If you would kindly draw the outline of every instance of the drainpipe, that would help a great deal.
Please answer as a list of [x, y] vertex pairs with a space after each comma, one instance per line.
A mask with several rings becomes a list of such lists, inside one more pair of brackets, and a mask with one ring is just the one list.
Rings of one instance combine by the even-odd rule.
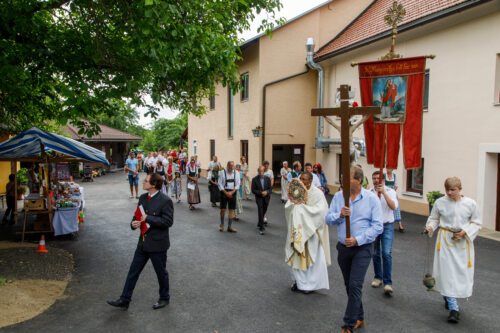
[[[306, 45], [307, 57], [306, 55], [307, 66], [312, 69], [318, 71], [317, 98], [317, 104], [318, 108], [324, 108], [324, 70], [322, 66], [314, 61], [314, 46], [315, 46], [313, 38], [309, 37], [307, 40]], [[317, 122], [317, 128], [315, 142], [315, 148], [320, 149], [329, 147], [329, 145], [341, 145], [341, 141], [340, 138], [331, 138], [323, 136], [324, 130], [324, 121], [323, 117], [318, 117]], [[361, 156], [364, 156], [365, 148], [365, 144], [364, 140], [354, 138], [353, 143], [361, 152]]]
[[[313, 37], [309, 37], [306, 42], [306, 49], [307, 53], [306, 58], [307, 66], [312, 69], [318, 71], [317, 96], [317, 108], [324, 108], [324, 71], [323, 67], [319, 64], [314, 62], [314, 48], [315, 46]], [[328, 147], [328, 143], [324, 141], [323, 133], [324, 131], [324, 121], [323, 117], [318, 117], [317, 122], [317, 126], [315, 142], [315, 148], [324, 148]]]
[[266, 83], [263, 87], [262, 111], [262, 123], [263, 131], [262, 129], [261, 148], [261, 161], [264, 161], [265, 157], [265, 148], [266, 126], [266, 96], [267, 88], [272, 85], [291, 79], [308, 73], [310, 68], [306, 67], [304, 71], [288, 76], [282, 78], [277, 80]]

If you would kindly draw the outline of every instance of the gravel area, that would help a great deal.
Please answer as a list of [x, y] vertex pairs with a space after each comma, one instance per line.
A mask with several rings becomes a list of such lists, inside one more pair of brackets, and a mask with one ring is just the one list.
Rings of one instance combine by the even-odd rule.
[[34, 248], [24, 248], [20, 248], [0, 249], [0, 276], [13, 280], [26, 279], [57, 280], [61, 281], [69, 279], [74, 267], [74, 263], [72, 255], [65, 250], [49, 247], [49, 253], [42, 254], [34, 252]]

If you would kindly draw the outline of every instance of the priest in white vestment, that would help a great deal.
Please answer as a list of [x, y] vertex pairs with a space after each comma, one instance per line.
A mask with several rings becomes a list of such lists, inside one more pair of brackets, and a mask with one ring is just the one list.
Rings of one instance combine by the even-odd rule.
[[460, 192], [462, 188], [460, 178], [452, 177], [445, 181], [446, 196], [436, 200], [426, 226], [426, 232], [431, 236], [438, 229], [433, 266], [433, 274], [436, 280], [435, 290], [441, 293], [445, 299], [445, 308], [451, 311], [447, 320], [451, 323], [459, 323], [459, 310], [457, 298], [467, 298], [472, 295], [474, 275], [475, 254], [473, 241], [478, 234], [481, 227], [481, 222], [477, 205], [475, 201], [467, 197], [462, 196]]
[[296, 204], [288, 200], [285, 206], [285, 210], [288, 232], [285, 250], [286, 256], [285, 260], [291, 268], [293, 279], [296, 281], [292, 287], [292, 291], [308, 293], [315, 290], [324, 289], [329, 289], [329, 284], [327, 266], [331, 264], [329, 239], [328, 227], [325, 223], [325, 217], [328, 211], [328, 205], [323, 192], [318, 188], [312, 185], [312, 175], [309, 171], [300, 175], [300, 179], [307, 189], [308, 198], [306, 204]]

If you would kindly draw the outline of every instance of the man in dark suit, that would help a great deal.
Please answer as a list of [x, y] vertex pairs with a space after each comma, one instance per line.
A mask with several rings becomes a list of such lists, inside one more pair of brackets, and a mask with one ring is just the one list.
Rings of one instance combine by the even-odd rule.
[[173, 224], [173, 215], [174, 211], [171, 199], [164, 194], [160, 192], [163, 182], [162, 177], [158, 174], [148, 174], [144, 180], [142, 188], [148, 192], [143, 194], [139, 198], [138, 206], [142, 206], [145, 213], [139, 221], [134, 217], [131, 223], [132, 230], [139, 229], [141, 230], [138, 243], [126, 280], [122, 294], [119, 299], [106, 302], [110, 305], [124, 309], [128, 309], [132, 296], [133, 291], [140, 275], [148, 260], [151, 260], [158, 279], [159, 287], [159, 300], [153, 305], [153, 309], [159, 309], [164, 307], [169, 304], [169, 282], [168, 273], [166, 269], [167, 251], [170, 245], [169, 238], [169, 229]]
[[269, 204], [272, 187], [270, 178], [264, 175], [265, 169], [262, 165], [258, 169], [258, 175], [252, 179], [251, 191], [255, 196], [258, 209], [258, 226], [260, 235], [264, 235], [265, 228], [264, 217], [266, 213]]

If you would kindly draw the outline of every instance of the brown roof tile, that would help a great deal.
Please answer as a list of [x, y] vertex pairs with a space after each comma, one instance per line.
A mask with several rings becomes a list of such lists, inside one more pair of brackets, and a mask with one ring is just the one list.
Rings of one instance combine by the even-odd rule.
[[141, 141], [142, 139], [141, 137], [137, 136], [109, 127], [105, 125], [99, 124], [101, 131], [98, 135], [95, 135], [91, 137], [80, 136], [78, 133], [78, 129], [70, 124], [66, 125], [66, 132], [71, 135], [72, 138], [76, 140], [87, 141]]
[[[327, 57], [330, 54], [379, 34], [390, 31], [390, 27], [385, 23], [384, 18], [388, 8], [392, 6], [393, 0], [375, 0], [348, 26], [331, 41], [319, 49], [315, 55], [315, 59]], [[399, 26], [405, 25], [428, 16], [461, 4], [470, 3], [486, 2], [485, 1], [469, 0], [399, 0], [398, 2], [403, 5], [406, 11], [406, 16]]]

